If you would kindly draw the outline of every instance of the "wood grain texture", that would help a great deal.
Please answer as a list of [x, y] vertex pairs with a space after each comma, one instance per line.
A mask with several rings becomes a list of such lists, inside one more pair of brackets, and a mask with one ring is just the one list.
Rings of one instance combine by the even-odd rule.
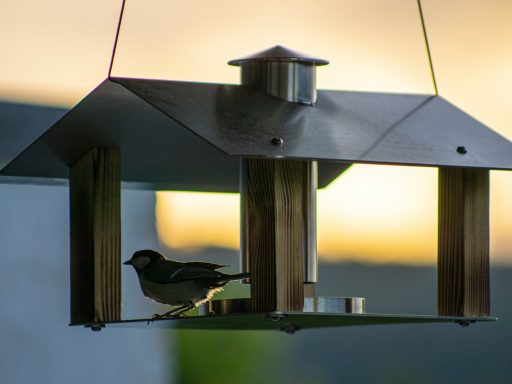
[[303, 167], [300, 161], [275, 161], [274, 168], [275, 175], [274, 184], [275, 208], [275, 234], [277, 306], [277, 310], [302, 310], [304, 303], [304, 290], [303, 286], [304, 274], [303, 270], [304, 262], [304, 252], [306, 248], [304, 233], [304, 219], [302, 199], [302, 183]]
[[438, 311], [440, 315], [467, 316], [489, 316], [490, 312], [489, 267], [489, 173], [488, 169], [450, 168], [439, 168], [438, 274]]
[[94, 148], [73, 165], [70, 170], [70, 215], [71, 237], [71, 324], [110, 321], [117, 321], [121, 319], [121, 270], [120, 185], [120, 151], [116, 148]]
[[304, 302], [304, 253], [306, 249], [304, 231], [304, 220], [302, 194], [303, 189], [302, 184], [303, 167], [302, 162], [289, 160], [272, 160], [248, 159], [243, 163], [246, 168], [243, 173], [247, 178], [247, 194], [243, 196], [247, 229], [246, 237], [251, 275], [251, 294], [253, 311], [302, 311]]

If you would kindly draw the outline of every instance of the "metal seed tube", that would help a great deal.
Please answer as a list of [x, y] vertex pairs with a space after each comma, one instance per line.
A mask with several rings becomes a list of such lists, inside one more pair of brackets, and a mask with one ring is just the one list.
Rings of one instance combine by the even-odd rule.
[[[247, 61], [241, 63], [241, 84], [250, 85], [272, 95], [291, 102], [309, 105], [314, 105], [317, 97], [316, 90], [316, 71], [314, 63], [297, 61]], [[318, 171], [316, 161], [305, 161], [303, 176], [303, 210], [305, 215], [304, 220], [305, 253], [304, 264], [304, 283], [316, 283], [318, 271], [317, 244], [317, 227], [316, 223], [317, 209], [316, 199]], [[240, 256], [241, 272], [249, 272], [249, 251], [247, 245], [247, 218], [245, 205], [247, 201], [245, 197], [247, 192], [246, 179], [246, 161], [242, 159], [240, 165], [241, 222], [240, 229], [240, 244], [241, 252]]]

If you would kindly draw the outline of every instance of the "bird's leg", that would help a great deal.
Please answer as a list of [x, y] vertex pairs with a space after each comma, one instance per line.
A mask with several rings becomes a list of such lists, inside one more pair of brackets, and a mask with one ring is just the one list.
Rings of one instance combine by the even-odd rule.
[[188, 303], [188, 304], [182, 306], [174, 309], [163, 314], [159, 316], [159, 318], [170, 317], [177, 317], [181, 315], [185, 312], [189, 310], [194, 308], [194, 306], [192, 303]]
[[188, 303], [184, 305], [173, 309], [163, 314], [156, 314], [151, 317], [150, 321], [152, 321], [164, 318], [173, 317], [177, 317], [189, 310], [194, 308], [196, 306], [192, 303]]

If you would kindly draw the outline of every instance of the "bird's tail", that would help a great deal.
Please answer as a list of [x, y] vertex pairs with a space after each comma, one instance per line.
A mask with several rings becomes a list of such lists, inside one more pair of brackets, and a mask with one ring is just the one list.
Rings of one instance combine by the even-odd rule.
[[250, 276], [250, 273], [238, 273], [240, 274], [227, 275], [227, 274], [223, 276], [216, 279], [216, 283], [226, 283], [230, 281], [236, 280], [240, 280], [251, 277]]

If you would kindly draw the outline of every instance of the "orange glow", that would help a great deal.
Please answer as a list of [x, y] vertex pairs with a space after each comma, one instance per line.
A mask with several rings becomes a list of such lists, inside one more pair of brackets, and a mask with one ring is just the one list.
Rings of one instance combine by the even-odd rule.
[[436, 184], [437, 170], [432, 168], [356, 165], [350, 169], [325, 190], [318, 193], [318, 230], [319, 254], [328, 259], [351, 259], [368, 262], [403, 262], [426, 263], [436, 261], [436, 225], [437, 195]]
[[504, 264], [512, 264], [512, 258], [511, 256], [512, 248], [512, 173], [504, 171], [495, 171], [491, 173], [490, 183], [491, 181], [490, 206], [490, 238], [491, 242], [490, 246], [491, 258], [493, 262]]
[[[321, 74], [318, 78], [318, 87], [326, 89], [347, 89], [426, 93], [432, 91], [417, 11], [416, 4], [408, 0], [390, 0], [386, 2], [342, 0], [318, 0], [314, 2], [307, 0], [262, 0], [251, 3], [229, 0], [210, 2], [199, 0], [152, 0], [128, 3], [115, 74], [125, 76], [144, 77], [207, 82], [237, 83], [239, 76], [238, 69], [226, 65], [227, 61], [279, 44], [328, 59], [331, 65], [320, 68]], [[401, 15], [399, 24], [395, 22], [398, 9]], [[405, 56], [408, 65], [402, 65]]]
[[161, 240], [168, 246], [174, 248], [198, 248], [211, 246], [233, 248], [239, 248], [239, 194], [233, 194], [176, 192], [157, 192], [156, 215], [158, 233]]
[[[319, 252], [324, 259], [351, 259], [369, 262], [404, 262], [427, 263], [435, 261], [436, 219], [436, 191], [435, 186], [436, 170], [428, 168], [356, 165], [352, 167], [327, 188], [318, 192]], [[158, 192], [156, 213], [159, 235], [166, 245], [175, 248], [215, 246], [234, 248], [239, 247], [239, 194], [218, 194], [171, 192]]]
[[[437, 170], [433, 168], [355, 165], [338, 178], [327, 188], [318, 192], [318, 244], [320, 258], [325, 261], [346, 260], [376, 263], [396, 262], [418, 264], [435, 264], [437, 251]], [[158, 192], [156, 211], [158, 232], [162, 241], [171, 248], [190, 249], [212, 246], [237, 249], [239, 245], [239, 194], [221, 194], [174, 192]], [[512, 237], [510, 233], [512, 226], [512, 201], [509, 194], [512, 189], [512, 179], [508, 172], [491, 172], [491, 252], [493, 262], [507, 264], [511, 262]]]

